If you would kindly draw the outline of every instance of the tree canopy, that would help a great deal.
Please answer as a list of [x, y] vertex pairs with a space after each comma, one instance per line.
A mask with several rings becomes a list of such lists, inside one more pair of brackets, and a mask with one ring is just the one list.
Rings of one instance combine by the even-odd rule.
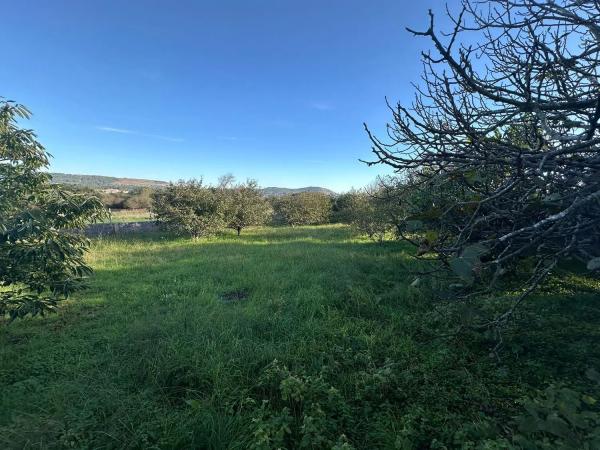
[[269, 221], [273, 213], [272, 207], [264, 197], [255, 180], [248, 180], [248, 182], [233, 186], [227, 191], [228, 199], [228, 209], [227, 218], [229, 227], [237, 231], [239, 236], [241, 230], [250, 226], [263, 225]]
[[187, 234], [194, 238], [213, 235], [225, 228], [227, 221], [227, 207], [223, 192], [224, 187], [217, 187], [205, 186], [201, 180], [191, 180], [186, 182], [172, 183], [168, 186], [153, 193], [152, 211], [158, 221], [170, 230], [182, 234]]
[[299, 225], [313, 225], [327, 223], [330, 219], [332, 208], [332, 199], [329, 195], [318, 192], [304, 192], [300, 193], [283, 196], [273, 199], [275, 212], [284, 223], [294, 226]]
[[30, 112], [26, 107], [0, 98], [0, 288], [0, 317], [8, 314], [11, 319], [27, 315], [43, 314], [54, 309], [57, 302], [83, 286], [84, 280], [92, 271], [83, 258], [89, 245], [87, 239], [75, 230], [102, 216], [105, 212], [101, 202], [96, 197], [66, 191], [49, 183], [49, 174], [43, 171], [49, 164], [49, 156], [32, 130], [20, 128], [18, 121], [30, 118]]
[[425, 30], [408, 30], [415, 36], [428, 39], [432, 48], [423, 52], [424, 73], [412, 105], [390, 105], [393, 120], [386, 139], [380, 139], [365, 126], [373, 144], [375, 160], [368, 163], [390, 165], [405, 180], [410, 179], [410, 192], [431, 197], [411, 216], [406, 218], [407, 232], [404, 237], [410, 240], [409, 231], [418, 229], [430, 235], [428, 246], [445, 268], [451, 268], [465, 288], [457, 296], [468, 296], [477, 291], [487, 291], [500, 283], [506, 274], [517, 272], [525, 280], [516, 304], [544, 280], [564, 257], [579, 259], [591, 269], [598, 268], [600, 252], [600, 85], [600, 7], [598, 1], [500, 0], [478, 1], [464, 0], [457, 14], [449, 14], [454, 27], [446, 32], [438, 31], [433, 12]]

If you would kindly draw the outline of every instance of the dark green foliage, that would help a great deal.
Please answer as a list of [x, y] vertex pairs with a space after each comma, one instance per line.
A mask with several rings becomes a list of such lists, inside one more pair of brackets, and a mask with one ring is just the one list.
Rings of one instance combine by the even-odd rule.
[[104, 210], [99, 199], [83, 194], [69, 192], [49, 183], [49, 175], [41, 170], [48, 166], [48, 155], [31, 130], [18, 128], [17, 120], [29, 118], [30, 114], [26, 107], [0, 99], [0, 321], [6, 314], [12, 319], [30, 314], [37, 315], [53, 309], [57, 302], [83, 286], [83, 281], [92, 272], [84, 259], [88, 243], [87, 239], [74, 231], [103, 216]]
[[163, 224], [169, 229], [178, 233], [188, 235], [194, 238], [213, 235], [224, 229], [227, 224], [227, 201], [223, 187], [204, 186], [202, 181], [190, 180], [190, 181], [171, 184], [167, 187], [153, 192], [152, 212], [158, 221]]
[[228, 188], [225, 193], [227, 197], [227, 213], [228, 227], [236, 230], [239, 236], [241, 230], [250, 226], [263, 225], [269, 222], [273, 213], [270, 203], [265, 199], [255, 180], [249, 180], [245, 183]]
[[126, 209], [150, 209], [152, 204], [152, 196], [153, 190], [149, 188], [141, 188], [130, 193], [130, 195], [124, 200], [123, 207]]
[[285, 224], [294, 226], [301, 225], [311, 225], [328, 223], [331, 216], [333, 198], [327, 194], [316, 192], [302, 192], [296, 194], [286, 195], [272, 199], [273, 206], [277, 219]]
[[353, 227], [361, 233], [365, 234], [371, 239], [382, 241], [390, 231], [397, 229], [399, 223], [405, 219], [405, 215], [406, 208], [399, 199], [399, 194], [396, 183], [392, 183], [394, 179], [386, 179], [380, 178], [370, 186], [360, 191], [353, 192], [346, 194], [348, 197], [345, 201], [347, 205], [345, 213]]
[[335, 195], [332, 207], [331, 222], [334, 223], [339, 223], [350, 224], [352, 220], [352, 203], [354, 198], [358, 193], [358, 191], [353, 190], [336, 196]]
[[[600, 415], [594, 406], [598, 403], [598, 399], [586, 393], [586, 390], [580, 391], [564, 386], [552, 384], [541, 392], [534, 398], [528, 398], [522, 401], [524, 410], [515, 420], [518, 431], [514, 438], [514, 442], [521, 447], [527, 449], [552, 449], [556, 448], [578, 450], [592, 450], [600, 447]], [[593, 380], [593, 375], [598, 374], [594, 369], [588, 369], [588, 377], [599, 386], [594, 390], [600, 393], [600, 379]]]

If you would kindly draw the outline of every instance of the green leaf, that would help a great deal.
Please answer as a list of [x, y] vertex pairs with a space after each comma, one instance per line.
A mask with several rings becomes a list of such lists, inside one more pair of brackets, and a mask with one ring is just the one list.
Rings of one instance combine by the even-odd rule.
[[519, 429], [522, 433], [528, 434], [536, 432], [540, 430], [542, 423], [539, 419], [533, 416], [528, 416], [526, 417], [520, 418], [518, 425]]
[[543, 430], [554, 435], [558, 437], [565, 438], [569, 438], [573, 435], [567, 423], [563, 420], [556, 416], [550, 415], [546, 420], [543, 425]]
[[450, 267], [454, 273], [466, 282], [471, 283], [474, 281], [473, 268], [473, 262], [468, 259], [462, 257], [458, 257], [450, 260]]
[[480, 257], [487, 253], [489, 250], [485, 245], [478, 243], [469, 246], [464, 249], [461, 256], [466, 259], [471, 261], [474, 263], [479, 261]]

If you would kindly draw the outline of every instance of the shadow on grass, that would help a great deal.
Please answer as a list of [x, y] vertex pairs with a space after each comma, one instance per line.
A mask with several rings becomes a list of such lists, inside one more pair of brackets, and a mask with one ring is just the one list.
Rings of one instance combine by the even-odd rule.
[[[586, 368], [600, 363], [598, 353], [600, 307], [592, 295], [542, 296], [527, 304], [521, 315], [522, 324], [509, 331], [501, 363], [488, 357], [479, 337], [423, 343], [418, 337], [422, 327], [441, 330], [440, 320], [433, 320], [428, 301], [408, 285], [409, 247], [399, 242], [374, 243], [353, 236], [346, 227], [301, 227], [294, 229], [250, 229], [239, 238], [232, 233], [199, 242], [166, 234], [132, 235], [95, 241], [91, 257], [96, 272], [89, 290], [78, 294], [58, 316], [18, 322], [0, 333], [0, 355], [6, 363], [0, 371], [2, 388], [7, 387], [0, 413], [0, 442], [23, 448], [29, 439], [89, 448], [127, 448], [160, 447], [157, 439], [171, 439], [162, 447], [199, 448], [247, 448], [249, 427], [253, 419], [242, 404], [253, 394], [256, 401], [278, 401], [279, 385], [259, 392], [256, 383], [275, 359], [295, 373], [327, 378], [336, 391], [351, 397], [371, 372], [377, 381], [367, 397], [379, 412], [392, 408], [394, 419], [418, 414], [419, 424], [437, 415], [454, 427], [480, 419], [482, 403], [508, 418], [514, 412], [515, 400], [557, 378], [569, 381], [581, 379]], [[223, 295], [243, 293], [244, 301], [222, 302]], [[381, 423], [381, 432], [388, 432], [391, 426]], [[307, 380], [300, 375], [287, 381]]]
[[326, 242], [332, 241], [337, 242], [351, 240], [379, 245], [399, 244], [397, 241], [385, 241], [381, 243], [369, 240], [355, 233], [350, 227], [343, 225], [326, 225], [322, 226], [276, 227], [252, 227], [243, 230], [239, 237], [234, 230], [225, 230], [212, 237], [194, 240], [187, 236], [167, 231], [149, 232], [107, 236], [93, 239], [93, 242], [152, 242], [165, 241], [169, 242], [178, 241], [186, 241], [198, 243], [211, 243], [217, 241], [232, 241], [240, 243], [257, 242], [284, 242], [302, 239], [313, 239]]

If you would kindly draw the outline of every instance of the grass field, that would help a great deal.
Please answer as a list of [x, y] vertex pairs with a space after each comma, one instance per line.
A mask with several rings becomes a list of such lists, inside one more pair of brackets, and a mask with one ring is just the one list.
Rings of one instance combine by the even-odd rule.
[[152, 220], [152, 216], [149, 210], [143, 209], [113, 209], [110, 213], [110, 217], [105, 219], [104, 222], [120, 223], [148, 221]]
[[[58, 315], [0, 325], [0, 448], [197, 448], [201, 449], [290, 448], [372, 449], [377, 448], [507, 448], [526, 412], [523, 402], [546, 389], [572, 388], [576, 395], [597, 395], [594, 375], [600, 368], [600, 310], [598, 282], [575, 277], [556, 280], [549, 289], [527, 303], [518, 316], [518, 325], [506, 330], [500, 359], [489, 355], [494, 342], [489, 336], [472, 333], [440, 337], [453, 329], [457, 307], [434, 304], [411, 285], [409, 249], [399, 242], [374, 243], [353, 236], [346, 226], [250, 229], [239, 238], [232, 233], [214, 239], [194, 241], [159, 234], [95, 241], [89, 258], [96, 272], [89, 289], [65, 303]], [[531, 438], [552, 439], [556, 435], [532, 432]]]

